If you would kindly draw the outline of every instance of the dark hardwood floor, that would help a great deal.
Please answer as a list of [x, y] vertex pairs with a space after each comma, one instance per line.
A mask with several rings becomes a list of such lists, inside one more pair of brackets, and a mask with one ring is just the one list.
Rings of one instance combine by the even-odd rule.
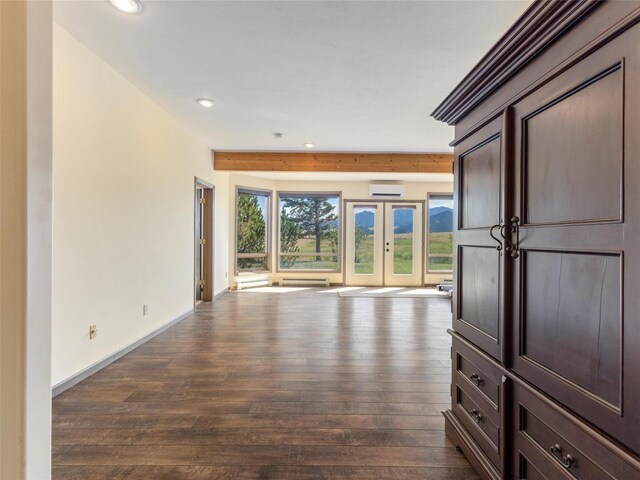
[[168, 479], [211, 480], [271, 479], [430, 480], [477, 479], [465, 458], [445, 439], [440, 411], [448, 407], [450, 376], [450, 339], [445, 330], [450, 324], [450, 303], [447, 299], [342, 298], [321, 288], [291, 292], [283, 288], [275, 293], [240, 292], [227, 294], [214, 303], [200, 307], [197, 313], [53, 400], [53, 479]]

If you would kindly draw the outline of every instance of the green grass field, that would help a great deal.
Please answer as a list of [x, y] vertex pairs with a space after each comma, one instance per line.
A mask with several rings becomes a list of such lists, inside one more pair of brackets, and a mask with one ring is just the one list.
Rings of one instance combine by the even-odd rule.
[[[393, 270], [395, 274], [413, 274], [413, 234], [396, 234], [394, 237], [394, 263]], [[359, 246], [357, 254], [357, 260], [355, 263], [355, 274], [374, 274], [374, 259], [373, 236], [369, 234], [362, 242]]]
[[[430, 255], [439, 254], [452, 254], [453, 234], [448, 232], [440, 232], [438, 233], [430, 233], [428, 239], [429, 253]], [[452, 257], [429, 257], [428, 270], [431, 271], [443, 271], [452, 270]]]
[[[410, 234], [400, 234], [395, 236], [394, 243], [394, 273], [399, 274], [411, 274], [413, 258], [412, 253], [412, 242]], [[373, 236], [369, 235], [361, 244], [358, 251], [358, 260], [355, 264], [355, 274], [373, 274], [374, 264]], [[429, 254], [451, 254], [452, 250], [453, 238], [452, 233], [431, 233], [429, 236]], [[430, 257], [428, 268], [431, 271], [446, 271], [452, 269], [452, 257]]]
[[[338, 270], [338, 256], [323, 256], [319, 262], [315, 256], [316, 250], [316, 243], [314, 238], [301, 238], [295, 243], [298, 248], [298, 253], [309, 253], [309, 255], [294, 257], [280, 257], [280, 268], [294, 270]], [[322, 239], [320, 249], [321, 253], [335, 253], [336, 246], [331, 244], [328, 239]]]
[[[316, 244], [314, 238], [300, 238], [296, 243], [300, 253], [316, 253]], [[332, 246], [327, 239], [322, 239], [320, 251], [323, 253], [332, 253]]]
[[356, 274], [374, 274], [374, 260], [373, 235], [367, 235], [362, 241], [356, 253], [357, 258], [354, 264], [354, 270]]
[[[310, 254], [291, 258], [281, 257], [281, 269], [302, 270], [338, 270], [338, 256], [321, 257], [321, 261], [317, 261], [315, 239], [311, 238], [301, 238], [296, 245], [301, 253]], [[397, 234], [394, 239], [394, 274], [412, 274], [413, 244], [411, 234]], [[358, 260], [354, 264], [356, 274], [374, 274], [374, 256], [373, 235], [369, 235], [362, 242], [357, 251]], [[429, 238], [429, 255], [452, 254], [453, 233], [430, 233]], [[447, 271], [452, 269], [452, 257], [429, 257], [428, 271]], [[321, 241], [321, 253], [333, 253], [332, 248], [336, 248], [326, 238]]]

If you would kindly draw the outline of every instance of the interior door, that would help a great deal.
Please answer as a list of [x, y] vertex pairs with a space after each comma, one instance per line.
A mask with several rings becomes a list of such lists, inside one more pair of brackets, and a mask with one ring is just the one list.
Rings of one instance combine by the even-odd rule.
[[345, 251], [346, 259], [345, 280], [347, 285], [370, 286], [383, 286], [384, 257], [383, 253], [384, 237], [384, 204], [377, 202], [350, 203], [346, 204], [346, 240]]
[[203, 300], [204, 281], [204, 260], [205, 256], [204, 247], [204, 188], [196, 188], [195, 199], [195, 250], [196, 254], [195, 263], [195, 299], [197, 302]]
[[506, 158], [508, 147], [505, 143], [503, 132], [503, 118], [498, 118], [465, 139], [455, 147], [455, 161], [454, 200], [457, 254], [454, 259], [453, 325], [455, 330], [495, 358], [501, 360], [503, 356], [502, 348], [504, 343], [504, 285], [508, 281], [509, 265], [504, 259], [500, 227], [508, 216], [504, 199], [507, 193], [502, 187], [506, 173]]
[[421, 202], [411, 203], [399, 203], [389, 202], [385, 204], [384, 273], [384, 286], [423, 286], [423, 272], [422, 265], [424, 232], [423, 231], [423, 206]]
[[346, 202], [345, 284], [349, 285], [366, 286], [421, 286], [423, 275], [423, 203], [416, 202]]

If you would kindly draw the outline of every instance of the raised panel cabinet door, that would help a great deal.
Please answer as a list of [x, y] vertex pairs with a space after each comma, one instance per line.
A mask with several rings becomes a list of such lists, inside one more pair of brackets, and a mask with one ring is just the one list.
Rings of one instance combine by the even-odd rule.
[[454, 192], [456, 251], [454, 262], [453, 326], [458, 333], [498, 360], [503, 358], [504, 316], [504, 283], [508, 272], [504, 270], [509, 266], [504, 262], [500, 232], [506, 212], [504, 183], [508, 172], [505, 166], [508, 150], [503, 131], [503, 119], [501, 116], [464, 139], [455, 147], [455, 171]]
[[514, 290], [512, 309], [514, 321], [513, 350], [513, 370], [570, 409], [636, 451], [640, 453], [640, 310], [639, 306], [640, 258], [638, 251], [640, 227], [640, 167], [639, 163], [640, 88], [640, 29], [638, 25], [544, 85], [514, 106], [515, 174], [514, 215], [519, 218], [520, 227], [511, 240], [519, 242], [519, 254], [514, 261]]

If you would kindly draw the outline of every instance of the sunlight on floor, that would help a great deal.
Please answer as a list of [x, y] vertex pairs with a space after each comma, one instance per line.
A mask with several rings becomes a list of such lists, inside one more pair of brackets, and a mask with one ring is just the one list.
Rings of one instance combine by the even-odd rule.
[[351, 291], [360, 290], [367, 287], [360, 287], [354, 286], [352, 287], [341, 287], [333, 288], [328, 290], [324, 290], [317, 293], [334, 293], [347, 292]]
[[298, 292], [306, 290], [309, 290], [309, 287], [287, 287], [274, 286], [270, 287], [258, 287], [245, 289], [237, 291], [239, 293], [281, 293], [279, 294]]
[[401, 298], [405, 299], [414, 298], [446, 298], [451, 297], [445, 292], [440, 292], [433, 288], [417, 287], [359, 287], [352, 291], [342, 291], [336, 292], [342, 297], [354, 297], [373, 298], [377, 297], [386, 298]]
[[381, 294], [395, 292], [399, 290], [403, 290], [405, 288], [401, 287], [384, 287], [382, 288], [376, 289], [368, 291], [367, 293], [372, 294]]
[[435, 293], [439, 293], [438, 290], [429, 288], [417, 288], [415, 289], [407, 289], [406, 291], [398, 292], [396, 292], [400, 295], [431, 295]]

